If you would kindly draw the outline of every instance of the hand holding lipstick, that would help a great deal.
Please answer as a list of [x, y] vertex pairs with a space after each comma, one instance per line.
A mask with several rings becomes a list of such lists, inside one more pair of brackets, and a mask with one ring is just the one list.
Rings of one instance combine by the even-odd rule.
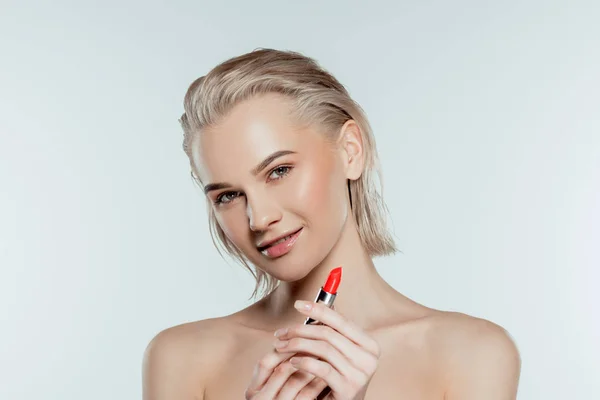
[[380, 352], [378, 343], [356, 325], [349, 321], [333, 309], [333, 305], [341, 279], [342, 268], [338, 267], [331, 271], [324, 286], [320, 288], [314, 303], [299, 300], [295, 302], [295, 308], [306, 316], [305, 324], [276, 331], [275, 351], [267, 354], [258, 363], [252, 380], [246, 392], [246, 400], [260, 400], [293, 400], [298, 398], [340, 400], [363, 400], [368, 385], [377, 367]]
[[300, 325], [287, 329], [283, 329], [275, 333], [278, 338], [275, 344], [276, 350], [280, 353], [298, 353], [304, 355], [294, 355], [288, 362], [297, 370], [306, 372], [320, 379], [325, 384], [308, 386], [299, 393], [309, 398], [315, 398], [327, 385], [332, 390], [325, 399], [336, 400], [358, 400], [363, 399], [368, 385], [377, 367], [380, 352], [378, 343], [359, 327], [345, 318], [337, 312], [322, 304], [302, 301], [297, 301], [295, 307], [303, 314], [319, 321], [322, 325]]

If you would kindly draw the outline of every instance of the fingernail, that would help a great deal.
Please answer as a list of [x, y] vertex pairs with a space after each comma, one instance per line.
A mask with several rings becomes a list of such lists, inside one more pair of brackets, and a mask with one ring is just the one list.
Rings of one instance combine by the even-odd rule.
[[306, 310], [310, 310], [312, 307], [312, 303], [304, 301], [298, 300], [297, 300], [294, 305], [295, 308], [300, 310], [301, 309]]
[[279, 337], [284, 335], [288, 332], [288, 328], [282, 328], [275, 331], [274, 335], [275, 337]]
[[290, 360], [290, 363], [293, 365], [298, 365], [300, 363], [300, 359], [296, 357], [292, 357]]
[[288, 345], [288, 341], [282, 341], [278, 340], [274, 342], [274, 347], [278, 348], [282, 348]]

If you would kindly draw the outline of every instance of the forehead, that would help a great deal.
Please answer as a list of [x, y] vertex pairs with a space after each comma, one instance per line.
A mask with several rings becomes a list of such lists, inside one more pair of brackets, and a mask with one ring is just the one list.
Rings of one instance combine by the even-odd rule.
[[204, 184], [220, 181], [225, 181], [236, 178], [241, 173], [249, 174], [250, 170], [267, 157], [276, 151], [285, 150], [291, 150], [300, 153], [315, 150], [314, 146], [324, 145], [325, 141], [320, 134], [307, 127], [300, 127], [293, 118], [291, 101], [282, 95], [274, 94], [268, 94], [247, 100], [235, 106], [218, 125], [205, 130], [200, 133], [195, 146], [196, 158], [195, 163], [198, 169], [199, 176]]

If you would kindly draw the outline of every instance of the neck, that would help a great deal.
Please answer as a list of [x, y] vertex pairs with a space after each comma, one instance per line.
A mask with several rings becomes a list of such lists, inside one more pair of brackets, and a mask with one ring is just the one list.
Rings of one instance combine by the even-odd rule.
[[280, 323], [294, 324], [303, 322], [303, 317], [294, 309], [293, 305], [296, 300], [306, 300], [313, 301], [319, 289], [324, 283], [331, 269], [341, 266], [343, 270], [342, 277], [335, 302], [335, 309], [343, 315], [361, 326], [366, 328], [378, 325], [390, 312], [390, 305], [401, 297], [407, 300], [392, 288], [378, 273], [371, 258], [362, 247], [361, 242], [354, 219], [350, 217], [345, 225], [338, 241], [328, 256], [305, 277], [293, 282], [281, 282], [276, 289], [263, 300], [264, 310]]

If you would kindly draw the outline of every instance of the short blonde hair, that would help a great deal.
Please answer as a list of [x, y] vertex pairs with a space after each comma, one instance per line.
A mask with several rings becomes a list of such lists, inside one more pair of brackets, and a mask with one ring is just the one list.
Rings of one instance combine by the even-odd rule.
[[[184, 112], [179, 121], [184, 131], [183, 149], [189, 158], [192, 178], [202, 188], [194, 160], [194, 141], [203, 129], [217, 124], [237, 104], [258, 95], [273, 93], [285, 95], [291, 100], [300, 122], [320, 126], [332, 141], [346, 121], [353, 119], [360, 129], [363, 141], [364, 170], [359, 180], [348, 181], [352, 212], [357, 224], [359, 236], [366, 251], [371, 257], [391, 254], [397, 251], [394, 241], [386, 226], [387, 209], [381, 195], [382, 179], [373, 133], [364, 111], [350, 96], [344, 86], [313, 59], [296, 52], [260, 48], [251, 52], [226, 60], [192, 83], [184, 97]], [[236, 259], [254, 276], [256, 283], [252, 298], [260, 292], [262, 296], [271, 292], [278, 284], [278, 280], [256, 267], [252, 268], [248, 259], [228, 238], [217, 222], [213, 209], [208, 206], [211, 239], [222, 256], [222, 250]]]

